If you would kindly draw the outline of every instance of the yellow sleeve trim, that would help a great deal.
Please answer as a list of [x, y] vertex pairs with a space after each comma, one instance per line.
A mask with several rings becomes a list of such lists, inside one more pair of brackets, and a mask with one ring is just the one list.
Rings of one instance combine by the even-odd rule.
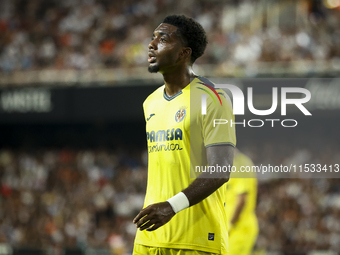
[[206, 148], [214, 146], [225, 145], [231, 145], [233, 147], [237, 147], [232, 143], [212, 143], [214, 144], [209, 144], [205, 146]]

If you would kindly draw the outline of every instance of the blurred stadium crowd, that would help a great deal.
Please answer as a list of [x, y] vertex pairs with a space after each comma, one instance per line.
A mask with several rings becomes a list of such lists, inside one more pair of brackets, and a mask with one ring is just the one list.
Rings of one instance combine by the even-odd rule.
[[[147, 152], [138, 150], [133, 154], [120, 149], [116, 150], [100, 149], [96, 150], [44, 149], [32, 151], [18, 150], [1, 150], [0, 155], [1, 192], [0, 229], [0, 243], [7, 243], [15, 247], [24, 247], [52, 249], [97, 247], [110, 249], [113, 254], [128, 254], [132, 251], [134, 235], [136, 230], [132, 220], [142, 206], [146, 187], [147, 169]], [[256, 246], [257, 251], [307, 252], [313, 250], [340, 250], [340, 224], [338, 220], [340, 215], [340, 179], [278, 179], [269, 181], [260, 180], [259, 185], [257, 214], [259, 219], [260, 232]], [[278, 165], [296, 160], [296, 154], [303, 161], [313, 157], [315, 163], [336, 162], [340, 154], [339, 149], [321, 150], [317, 158], [310, 150], [298, 148], [292, 150], [287, 146], [282, 146], [287, 150], [285, 154], [271, 154], [272, 146], [267, 142], [261, 146], [264, 150], [260, 153], [256, 146], [249, 146], [247, 151], [255, 160], [255, 164], [272, 162]]]
[[146, 186], [146, 168], [140, 157], [137, 158], [122, 151], [94, 150], [82, 151], [66, 150], [43, 150], [33, 152], [23, 151], [0, 151], [1, 190], [0, 223], [0, 243], [7, 243], [15, 247], [45, 248], [60, 249], [65, 247], [76, 248], [110, 248], [116, 254], [124, 254], [132, 248], [136, 228], [132, 221], [143, 205]]
[[[334, 66], [340, 67], [340, 30], [338, 25], [340, 21], [339, 10], [319, 9], [313, 12], [312, 1], [296, 1], [296, 17], [286, 16], [286, 20], [296, 20], [295, 25], [285, 26], [272, 25], [270, 19], [275, 20], [274, 6], [269, 5], [265, 11], [254, 13], [259, 3], [263, 5], [263, 1], [236, 0], [232, 1], [218, 1], [142, 0], [115, 1], [101, 0], [62, 0], [58, 1], [30, 0], [0, 0], [0, 70], [5, 73], [17, 70], [66, 69], [82, 69], [145, 66], [147, 60], [146, 51], [153, 30], [168, 13], [183, 13], [189, 15], [199, 21], [207, 32], [210, 43], [205, 54], [197, 63], [202, 64], [214, 64], [224, 70], [228, 70], [238, 66], [245, 67], [253, 66], [259, 62], [281, 62], [289, 65], [295, 61], [328, 61]], [[290, 5], [281, 3], [283, 10]], [[299, 4], [306, 5], [299, 11]], [[276, 1], [266, 1], [270, 4]], [[251, 26], [258, 23], [258, 26]]]

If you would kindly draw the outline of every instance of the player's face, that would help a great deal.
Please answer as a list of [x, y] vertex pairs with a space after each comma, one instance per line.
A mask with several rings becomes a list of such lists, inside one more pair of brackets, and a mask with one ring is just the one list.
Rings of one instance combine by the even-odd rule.
[[169, 24], [161, 23], [155, 30], [153, 34], [152, 40], [149, 45], [149, 50], [148, 59], [149, 65], [148, 69], [150, 73], [157, 72], [163, 73], [169, 71], [174, 70], [178, 64], [180, 51], [183, 46], [181, 41], [179, 37], [176, 33], [177, 27]]

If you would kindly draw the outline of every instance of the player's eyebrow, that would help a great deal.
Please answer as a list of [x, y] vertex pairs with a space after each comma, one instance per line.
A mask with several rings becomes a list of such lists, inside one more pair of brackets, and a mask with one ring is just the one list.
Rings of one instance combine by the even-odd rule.
[[161, 36], [165, 36], [169, 38], [170, 37], [168, 33], [160, 31], [156, 31], [153, 33], [153, 37], [155, 37], [155, 33], [157, 33]]

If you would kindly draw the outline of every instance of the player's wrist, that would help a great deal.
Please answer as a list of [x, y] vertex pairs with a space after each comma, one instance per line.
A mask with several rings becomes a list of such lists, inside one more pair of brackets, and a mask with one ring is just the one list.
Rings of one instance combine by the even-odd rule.
[[171, 206], [174, 212], [177, 213], [189, 207], [190, 205], [189, 201], [187, 197], [183, 192], [179, 192], [179, 193], [167, 200]]

